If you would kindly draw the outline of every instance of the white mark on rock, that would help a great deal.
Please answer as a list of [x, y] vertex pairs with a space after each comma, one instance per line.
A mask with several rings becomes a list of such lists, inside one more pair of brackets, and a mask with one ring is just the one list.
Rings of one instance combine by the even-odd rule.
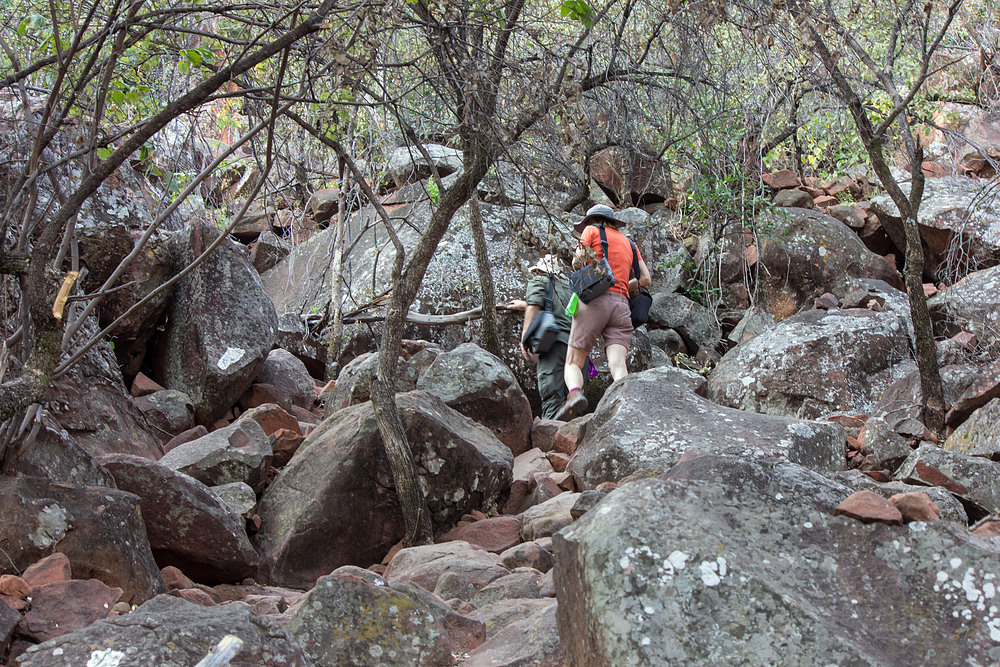
[[958, 557], [950, 559], [949, 563], [952, 569], [955, 569], [962, 565], [962, 560]]
[[689, 557], [688, 555], [678, 550], [674, 551], [668, 555], [667, 559], [676, 570], [683, 570]]
[[123, 652], [108, 649], [106, 650], [96, 650], [92, 652], [88, 660], [86, 667], [117, 667], [126, 656]]
[[827, 250], [824, 246], [820, 246], [818, 250], [819, 256], [823, 257], [827, 254]]
[[715, 562], [711, 561], [702, 561], [699, 567], [701, 578], [705, 586], [713, 587], [719, 584], [726, 573], [726, 562], [723, 557], [719, 557]]
[[244, 349], [236, 347], [227, 347], [226, 352], [222, 355], [217, 363], [218, 368], [222, 370], [226, 370], [241, 359], [247, 353]]

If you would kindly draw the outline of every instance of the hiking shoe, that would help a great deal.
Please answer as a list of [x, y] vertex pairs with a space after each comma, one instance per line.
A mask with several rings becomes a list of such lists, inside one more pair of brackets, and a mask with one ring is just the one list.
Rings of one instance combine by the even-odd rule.
[[556, 414], [554, 415], [554, 419], [564, 421], [569, 421], [584, 414], [589, 406], [588, 401], [580, 390], [574, 390], [569, 395], [567, 399]]

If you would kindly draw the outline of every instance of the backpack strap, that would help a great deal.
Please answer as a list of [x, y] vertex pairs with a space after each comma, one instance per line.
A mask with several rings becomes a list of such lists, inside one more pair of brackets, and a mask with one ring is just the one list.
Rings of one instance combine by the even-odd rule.
[[554, 281], [554, 279], [550, 274], [548, 277], [548, 284], [544, 300], [544, 310], [551, 313], [553, 310]]
[[603, 224], [597, 224], [596, 226], [598, 227], [601, 241], [602, 253], [602, 257], [607, 258], [608, 256], [608, 243], [606, 233]]
[[631, 246], [633, 262], [632, 263], [633, 274], [636, 279], [638, 279], [640, 275], [640, 271], [639, 266], [637, 249], [635, 243], [629, 238], [629, 242]]

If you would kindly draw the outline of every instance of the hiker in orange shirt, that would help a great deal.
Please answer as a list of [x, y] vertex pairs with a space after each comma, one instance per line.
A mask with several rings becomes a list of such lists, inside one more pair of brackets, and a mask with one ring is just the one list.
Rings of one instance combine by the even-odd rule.
[[570, 394], [554, 418], [568, 420], [583, 414], [589, 407], [583, 392], [583, 366], [598, 336], [603, 336], [606, 354], [613, 379], [617, 380], [628, 374], [626, 358], [633, 334], [629, 297], [651, 283], [650, 273], [637, 248], [639, 275], [633, 276], [633, 244], [619, 229], [625, 222], [616, 218], [612, 209], [605, 205], [595, 205], [588, 210], [586, 216], [574, 227], [581, 235], [573, 261], [574, 270], [602, 257], [601, 227], [605, 231], [608, 247], [608, 260], [615, 278], [615, 284], [587, 304], [580, 302], [573, 320], [563, 378]]

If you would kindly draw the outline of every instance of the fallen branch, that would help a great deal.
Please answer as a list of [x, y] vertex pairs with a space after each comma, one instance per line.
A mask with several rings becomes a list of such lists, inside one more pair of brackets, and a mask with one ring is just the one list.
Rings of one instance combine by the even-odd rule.
[[[415, 312], [408, 312], [405, 318], [405, 322], [413, 324], [426, 325], [437, 325], [460, 324], [482, 317], [482, 306], [469, 310], [442, 315], [434, 315]], [[344, 323], [369, 323], [382, 321], [386, 318], [384, 313], [368, 313], [344, 317]], [[515, 302], [504, 304], [497, 304], [496, 310], [520, 311], [525, 307]]]

